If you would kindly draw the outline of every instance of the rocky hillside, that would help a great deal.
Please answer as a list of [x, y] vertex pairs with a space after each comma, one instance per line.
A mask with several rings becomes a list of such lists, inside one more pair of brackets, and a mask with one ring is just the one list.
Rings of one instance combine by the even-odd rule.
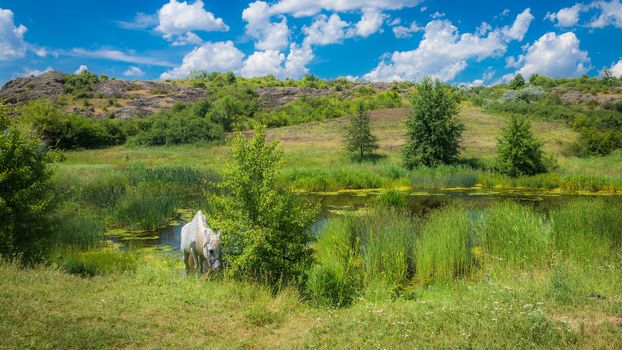
[[[188, 86], [178, 82], [144, 81], [132, 81], [108, 79], [102, 79], [92, 87], [88, 98], [77, 98], [68, 92], [66, 84], [67, 75], [56, 71], [52, 71], [36, 76], [32, 76], [13, 80], [4, 85], [0, 91], [0, 102], [7, 104], [22, 104], [32, 100], [45, 99], [64, 107], [66, 111], [93, 117], [105, 117], [117, 119], [126, 119], [145, 116], [161, 110], [171, 108], [176, 102], [190, 102], [206, 98], [209, 94], [206, 89]], [[262, 108], [271, 109], [287, 103], [302, 96], [322, 96], [336, 93], [334, 89], [324, 89], [305, 87], [282, 87], [264, 87], [255, 89]], [[365, 84], [376, 91], [383, 91], [391, 87], [391, 84], [375, 84]], [[341, 95], [348, 94], [356, 86], [361, 84], [354, 84], [346, 90], [337, 93]]]

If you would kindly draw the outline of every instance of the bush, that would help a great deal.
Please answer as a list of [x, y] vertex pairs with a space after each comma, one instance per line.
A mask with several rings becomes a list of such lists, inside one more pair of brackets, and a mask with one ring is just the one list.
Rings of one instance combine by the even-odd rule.
[[223, 186], [227, 194], [213, 199], [217, 215], [216, 221], [223, 232], [223, 245], [228, 248], [225, 256], [229, 267], [227, 271], [235, 278], [249, 278], [267, 283], [276, 288], [292, 283], [303, 284], [305, 275], [312, 262], [311, 250], [309, 244], [313, 238], [311, 227], [315, 221], [318, 210], [317, 206], [304, 202], [289, 191], [281, 188], [277, 184], [277, 172], [281, 163], [281, 154], [276, 149], [278, 143], [265, 141], [265, 130], [261, 127], [256, 130], [252, 139], [248, 140], [241, 135], [236, 137], [232, 145], [234, 162], [228, 166]]
[[88, 148], [98, 148], [122, 144], [126, 139], [126, 135], [118, 122], [106, 119], [93, 119], [60, 111], [57, 107], [41, 102], [32, 102], [21, 109], [21, 116], [22, 120], [32, 124], [35, 129], [40, 133], [48, 145], [65, 149]]
[[65, 80], [64, 86], [67, 93], [72, 94], [77, 98], [93, 98], [93, 89], [95, 85], [99, 82], [99, 77], [86, 71], [79, 74], [67, 75], [64, 76]]
[[504, 91], [503, 95], [498, 99], [499, 103], [530, 103], [539, 100], [545, 96], [544, 90], [537, 86], [529, 86], [518, 90], [514, 89]]
[[579, 135], [577, 140], [569, 146], [568, 151], [569, 153], [580, 157], [601, 156], [605, 156], [611, 153], [615, 149], [619, 147], [621, 142], [618, 134], [612, 130], [602, 130], [594, 128], [579, 128]]
[[204, 117], [195, 115], [190, 109], [173, 110], [161, 112], [160, 114], [150, 117], [143, 121], [143, 131], [138, 133], [134, 138], [133, 142], [139, 145], [159, 146], [166, 145], [188, 144], [222, 139], [224, 135], [223, 128], [220, 124], [217, 124]]
[[497, 156], [495, 162], [495, 168], [499, 173], [513, 177], [528, 175], [532, 176], [537, 174], [546, 172], [543, 158], [542, 143], [536, 139], [531, 130], [531, 127], [527, 120], [523, 118], [511, 117], [511, 118], [497, 143]]
[[52, 173], [50, 166], [54, 158], [42, 145], [40, 139], [32, 132], [12, 126], [6, 126], [0, 130], [0, 257], [7, 258], [22, 253], [24, 260], [37, 260], [46, 249], [45, 242], [50, 232], [48, 212], [51, 208], [52, 194], [50, 180]]
[[429, 166], [433, 167], [444, 164], [450, 164], [456, 162], [460, 149], [460, 143], [464, 126], [457, 118], [458, 110], [457, 101], [451, 94], [449, 88], [438, 81], [433, 82], [429, 79], [425, 79], [417, 88], [417, 94], [413, 95], [411, 102], [413, 107], [410, 116], [406, 122], [408, 140], [402, 151], [405, 168], [412, 169], [418, 166]]

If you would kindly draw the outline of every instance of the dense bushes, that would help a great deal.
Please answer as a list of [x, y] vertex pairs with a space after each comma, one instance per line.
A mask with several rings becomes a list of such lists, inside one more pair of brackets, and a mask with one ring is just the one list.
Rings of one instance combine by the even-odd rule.
[[497, 144], [497, 154], [495, 162], [495, 168], [499, 173], [513, 177], [528, 175], [530, 176], [546, 172], [546, 168], [544, 164], [544, 154], [542, 150], [543, 143], [536, 139], [531, 130], [531, 126], [525, 118], [511, 117], [507, 125], [503, 130]]
[[73, 95], [77, 98], [93, 98], [93, 89], [96, 84], [100, 81], [99, 77], [95, 74], [90, 73], [87, 71], [77, 74], [68, 74], [64, 76], [65, 82], [64, 84], [66, 92]]
[[35, 134], [26, 129], [21, 129], [16, 126], [8, 125], [4, 116], [0, 114], [0, 120], [5, 120], [4, 125], [0, 130], [0, 256], [9, 257], [19, 254], [23, 254], [23, 258], [28, 261], [37, 260], [45, 249], [45, 241], [50, 232], [48, 211], [51, 209], [52, 193], [49, 180], [52, 174], [50, 164], [53, 160], [53, 156], [42, 146], [41, 141]]
[[123, 144], [126, 140], [126, 133], [122, 130], [120, 122], [106, 119], [95, 119], [63, 112], [54, 106], [43, 102], [32, 102], [22, 108], [21, 113], [21, 120], [27, 123], [31, 123], [36, 130], [40, 133], [48, 145], [65, 149], [88, 148], [98, 148], [115, 145]]

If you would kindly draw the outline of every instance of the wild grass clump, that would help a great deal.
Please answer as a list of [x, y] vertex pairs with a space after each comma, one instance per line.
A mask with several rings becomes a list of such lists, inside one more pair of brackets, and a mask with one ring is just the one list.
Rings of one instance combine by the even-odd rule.
[[158, 182], [163, 183], [171, 183], [187, 185], [198, 184], [205, 180], [216, 180], [217, 176], [215, 173], [208, 173], [202, 172], [197, 169], [187, 166], [170, 166], [148, 167], [141, 163], [135, 163], [123, 170], [123, 174], [127, 177], [131, 184], [136, 185], [142, 183], [154, 183]]
[[140, 255], [136, 252], [121, 251], [114, 248], [100, 248], [102, 249], [89, 250], [85, 251], [74, 249], [61, 249], [54, 252], [50, 255], [50, 262], [52, 266], [60, 268], [68, 273], [78, 275], [84, 277], [90, 277], [118, 273], [132, 272], [136, 270]]
[[287, 171], [281, 175], [289, 185], [295, 189], [316, 192], [323, 192], [334, 191], [344, 189], [360, 189], [381, 188], [386, 182], [382, 177], [371, 170], [366, 168], [356, 167], [342, 167], [333, 169], [319, 168], [300, 168]]
[[109, 209], [115, 207], [127, 192], [129, 186], [129, 182], [126, 176], [115, 171], [109, 171], [91, 179], [82, 186], [82, 199], [92, 207], [97, 208]]
[[477, 184], [479, 172], [467, 166], [461, 165], [454, 166], [448, 165], [443, 165], [436, 167], [420, 167], [413, 169], [410, 173], [410, 184], [415, 187], [428, 188], [459, 187], [471, 187]]
[[416, 258], [417, 278], [421, 283], [436, 282], [448, 282], [468, 274], [474, 264], [474, 259], [472, 253], [472, 225], [469, 221], [469, 216], [466, 208], [453, 205], [432, 213], [423, 226], [416, 247]]
[[397, 190], [393, 189], [388, 189], [376, 197], [374, 199], [372, 206], [382, 208], [391, 208], [399, 210], [406, 210], [408, 205], [408, 193], [401, 192]]
[[89, 249], [101, 246], [104, 241], [104, 235], [106, 228], [103, 220], [87, 212], [76, 207], [76, 205], [72, 205], [61, 209], [53, 215], [50, 240], [50, 244], [56, 247], [62, 246], [78, 249]]
[[129, 192], [115, 208], [112, 214], [112, 220], [114, 225], [130, 229], [147, 230], [154, 230], [166, 226], [171, 219], [176, 215], [176, 210], [180, 201], [178, 194], [163, 185], [141, 185]]
[[575, 200], [550, 213], [552, 242], [555, 249], [561, 252], [564, 257], [579, 262], [590, 262], [599, 263], [615, 257], [622, 246], [622, 205], [619, 201], [604, 199], [592, 199], [588, 200]]
[[378, 280], [385, 281], [391, 289], [397, 290], [405, 285], [414, 272], [415, 241], [417, 234], [409, 216], [400, 210], [379, 208], [373, 213], [365, 218], [362, 232], [361, 251], [364, 281], [369, 285]]
[[485, 212], [481, 226], [478, 230], [477, 237], [484, 253], [484, 264], [491, 267], [499, 266], [517, 270], [543, 266], [549, 259], [549, 233], [543, 222], [543, 217], [533, 209], [524, 205], [511, 202], [500, 202], [493, 205]]

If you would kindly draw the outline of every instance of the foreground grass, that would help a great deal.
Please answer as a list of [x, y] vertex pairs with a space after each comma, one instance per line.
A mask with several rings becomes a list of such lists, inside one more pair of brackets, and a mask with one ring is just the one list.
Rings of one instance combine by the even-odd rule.
[[483, 277], [451, 284], [412, 289], [411, 300], [378, 301], [358, 300], [351, 308], [339, 309], [314, 308], [303, 302], [295, 291], [287, 290], [274, 297], [265, 289], [254, 285], [182, 276], [180, 263], [160, 256], [147, 256], [134, 273], [117, 273], [89, 278], [81, 278], [48, 268], [22, 269], [12, 264], [0, 263], [0, 348], [15, 349], [36, 348], [362, 348], [585, 348], [619, 349], [622, 345], [622, 271], [620, 266], [609, 266], [589, 271], [578, 266], [565, 266], [563, 275], [553, 271], [528, 274], [523, 273], [490, 280]]

